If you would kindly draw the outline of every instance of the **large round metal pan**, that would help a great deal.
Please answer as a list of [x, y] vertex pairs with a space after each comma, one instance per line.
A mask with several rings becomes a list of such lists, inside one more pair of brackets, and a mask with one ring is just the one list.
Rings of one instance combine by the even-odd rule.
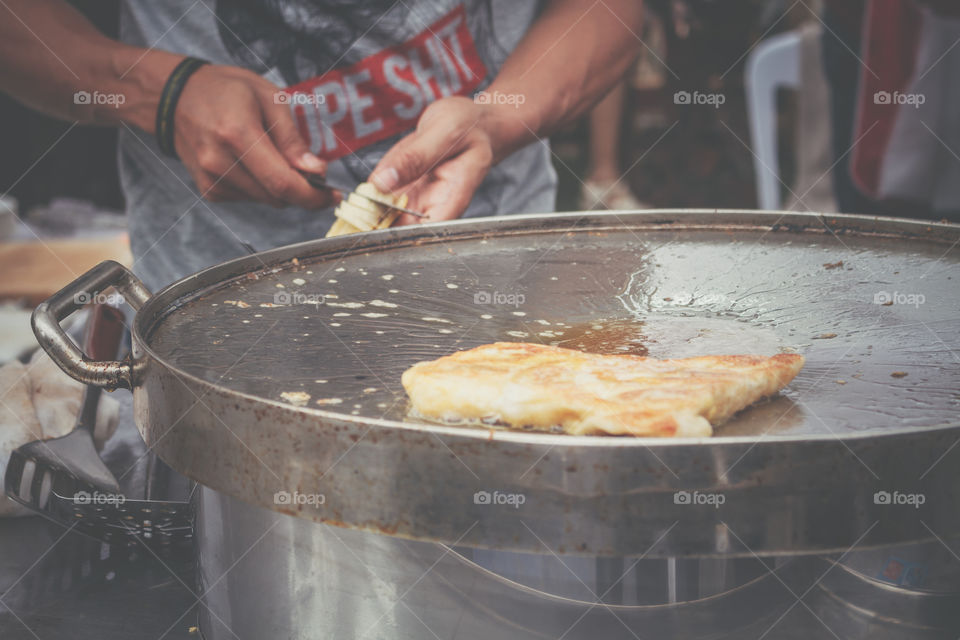
[[[958, 529], [960, 366], [957, 225], [850, 216], [744, 211], [651, 211], [517, 216], [415, 226], [293, 245], [217, 265], [149, 296], [129, 273], [107, 265], [79, 280], [38, 309], [36, 327], [40, 340], [67, 371], [86, 382], [134, 388], [136, 421], [147, 443], [172, 467], [204, 484], [260, 506], [312, 520], [401, 536], [476, 547], [588, 555], [738, 555], [835, 550], [945, 537]], [[781, 396], [746, 410], [705, 439], [580, 437], [469, 426], [430, 424], [410, 418], [399, 378], [416, 361], [499, 340], [535, 341], [614, 353], [624, 350], [665, 358], [714, 353], [802, 352], [808, 364]], [[125, 363], [82, 363], [50, 323], [72, 310], [71, 296], [116, 284], [139, 309], [133, 329], [133, 360]]]

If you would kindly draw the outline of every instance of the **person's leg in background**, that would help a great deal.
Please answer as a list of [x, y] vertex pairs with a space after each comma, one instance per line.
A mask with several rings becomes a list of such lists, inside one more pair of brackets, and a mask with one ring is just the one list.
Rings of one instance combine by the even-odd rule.
[[626, 81], [621, 81], [610, 92], [592, 111], [589, 116], [588, 138], [589, 160], [588, 174], [581, 195], [581, 208], [586, 210], [599, 209], [629, 209], [644, 208], [643, 204], [634, 197], [621, 167], [621, 151], [620, 142], [623, 132], [626, 90]]
[[879, 203], [861, 193], [851, 179], [850, 164], [851, 159], [850, 148], [853, 143], [854, 122], [861, 69], [861, 63], [856, 54], [861, 49], [861, 30], [865, 8], [865, 0], [837, 0], [833, 2], [827, 2], [823, 14], [824, 28], [822, 36], [822, 51], [824, 70], [830, 90], [830, 109], [833, 155], [836, 164], [833, 169], [833, 180], [836, 200], [839, 212], [871, 214], [880, 214], [883, 208]]

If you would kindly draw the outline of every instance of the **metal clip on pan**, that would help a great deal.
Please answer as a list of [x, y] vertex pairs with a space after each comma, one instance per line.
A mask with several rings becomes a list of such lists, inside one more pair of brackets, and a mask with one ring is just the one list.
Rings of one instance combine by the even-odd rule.
[[97, 360], [89, 358], [72, 342], [60, 325], [61, 321], [106, 289], [114, 287], [136, 311], [152, 296], [149, 290], [125, 266], [113, 261], [105, 261], [66, 286], [36, 308], [32, 316], [32, 327], [40, 345], [61, 369], [76, 380], [110, 390], [121, 388], [132, 389], [132, 363], [113, 360]]

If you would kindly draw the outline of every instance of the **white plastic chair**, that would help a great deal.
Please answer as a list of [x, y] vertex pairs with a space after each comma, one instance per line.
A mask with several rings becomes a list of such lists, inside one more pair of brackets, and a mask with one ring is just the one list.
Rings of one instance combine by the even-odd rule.
[[748, 116], [753, 148], [758, 206], [762, 209], [774, 210], [782, 208], [781, 187], [778, 158], [777, 123], [777, 90], [782, 87], [798, 88], [800, 84], [801, 36], [800, 31], [790, 31], [769, 38], [763, 41], [752, 51], [747, 60], [745, 72], [745, 85]]

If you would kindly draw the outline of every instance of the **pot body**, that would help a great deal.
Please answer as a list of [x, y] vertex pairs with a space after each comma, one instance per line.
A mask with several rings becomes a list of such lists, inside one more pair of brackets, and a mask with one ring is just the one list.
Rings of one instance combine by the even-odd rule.
[[837, 560], [821, 556], [749, 558], [597, 558], [468, 549], [405, 539], [320, 524], [257, 507], [203, 487], [196, 493], [199, 593], [203, 594], [199, 625], [205, 640], [381, 638], [395, 640], [527, 640], [562, 637], [569, 640], [653, 638], [727, 639], [764, 636], [780, 638], [874, 638], [902, 640], [953, 639], [960, 630], [960, 572], [945, 548], [936, 543], [846, 554]]

